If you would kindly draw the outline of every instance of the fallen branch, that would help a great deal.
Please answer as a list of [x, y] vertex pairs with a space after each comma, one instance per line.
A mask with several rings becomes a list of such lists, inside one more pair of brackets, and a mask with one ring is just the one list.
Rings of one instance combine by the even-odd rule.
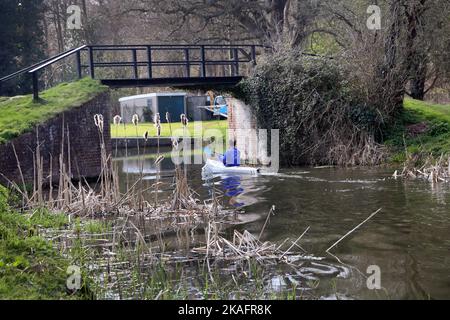
[[310, 228], [310, 226], [308, 226], [308, 227], [298, 239], [294, 242], [293, 243], [289, 249], [285, 251], [281, 257], [279, 258], [281, 259], [288, 253], [289, 253], [291, 249], [295, 246], [309, 230]]
[[361, 223], [354, 228], [342, 237], [330, 247], [325, 251], [328, 252], [333, 248], [339, 243], [356, 230], [369, 220], [374, 216], [379, 213], [382, 209], [380, 208], [375, 212], [373, 213], [366, 219]]

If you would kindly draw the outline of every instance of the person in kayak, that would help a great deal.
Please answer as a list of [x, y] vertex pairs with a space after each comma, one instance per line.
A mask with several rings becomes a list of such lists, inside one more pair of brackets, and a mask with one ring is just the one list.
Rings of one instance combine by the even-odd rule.
[[230, 141], [230, 147], [231, 148], [226, 151], [225, 155], [220, 155], [219, 158], [223, 163], [226, 167], [239, 167], [240, 165], [240, 151], [237, 149], [236, 144], [236, 140], [232, 140], [234, 141]]

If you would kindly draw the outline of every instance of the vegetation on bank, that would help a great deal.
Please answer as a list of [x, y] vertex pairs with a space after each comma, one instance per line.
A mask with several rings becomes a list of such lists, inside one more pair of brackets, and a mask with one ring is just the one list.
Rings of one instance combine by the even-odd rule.
[[59, 229], [68, 223], [67, 215], [61, 214], [50, 214], [44, 210], [37, 210], [30, 214], [22, 214], [12, 209], [9, 204], [11, 197], [6, 189], [0, 185], [0, 299], [78, 299], [79, 295], [71, 295], [66, 288], [66, 281], [68, 276], [66, 272], [69, 262], [56, 251], [52, 244], [39, 236], [41, 230], [47, 228]]
[[[156, 137], [156, 126], [152, 123], [139, 123], [138, 126], [131, 124], [111, 125], [111, 135], [113, 138], [134, 137], [143, 137], [143, 136], [147, 130], [150, 137]], [[206, 130], [217, 130], [221, 132], [223, 137], [226, 137], [228, 126], [228, 120], [212, 120], [210, 121], [189, 122], [187, 128], [187, 134], [192, 137], [198, 137], [203, 136]], [[167, 123], [161, 123], [161, 137], [171, 137], [175, 130], [182, 133], [183, 125], [179, 122], [169, 124]], [[195, 131], [195, 127], [201, 125], [202, 129], [199, 133]]]
[[437, 158], [443, 155], [445, 156], [450, 155], [450, 105], [445, 105], [435, 104], [407, 98], [404, 102], [404, 109], [397, 122], [386, 133], [385, 145], [391, 149], [391, 154], [390, 161], [396, 163], [402, 163], [412, 158], [418, 165], [430, 156]]
[[4, 143], [24, 133], [33, 129], [33, 127], [51, 118], [57, 114], [72, 108], [77, 107], [87, 102], [100, 93], [107, 91], [108, 87], [101, 85], [99, 81], [89, 78], [85, 78], [78, 81], [68, 83], [64, 83], [40, 93], [40, 102], [33, 102], [31, 95], [11, 97], [0, 97], [0, 143]]

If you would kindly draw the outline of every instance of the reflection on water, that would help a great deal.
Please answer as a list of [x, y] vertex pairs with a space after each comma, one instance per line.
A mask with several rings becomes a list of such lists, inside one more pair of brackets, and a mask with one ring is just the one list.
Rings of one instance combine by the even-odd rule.
[[145, 159], [143, 164], [141, 160], [137, 159], [125, 159], [127, 160], [123, 160], [122, 173], [139, 174], [142, 172], [145, 175], [156, 175], [158, 171], [158, 167], [152, 167], [152, 163], [150, 159]]
[[223, 177], [221, 182], [223, 190], [225, 191], [224, 195], [230, 199], [229, 201], [229, 205], [230, 205], [237, 208], [241, 207], [245, 205], [245, 203], [239, 201], [238, 196], [244, 193], [244, 190], [241, 185], [241, 178], [238, 176], [229, 176], [227, 177]]
[[[284, 169], [278, 174], [269, 174], [257, 176], [225, 177], [216, 176], [213, 180], [205, 183], [201, 178], [201, 165], [190, 165], [187, 170], [190, 186], [204, 199], [209, 199], [212, 185], [223, 191], [223, 205], [230, 207], [236, 207], [243, 211], [240, 221], [247, 221], [236, 228], [258, 234], [261, 230], [271, 206], [276, 205], [276, 215], [272, 217], [262, 239], [281, 243], [285, 238], [295, 239], [310, 225], [310, 230], [302, 239], [300, 245], [307, 252], [326, 259], [318, 265], [309, 264], [302, 275], [286, 273], [285, 277], [275, 277], [270, 281], [275, 289], [293, 281], [318, 281], [316, 291], [321, 298], [388, 298], [397, 299], [450, 298], [450, 186], [442, 184], [432, 185], [425, 182], [396, 180], [391, 177], [393, 169], [342, 169], [324, 168]], [[333, 249], [334, 257], [324, 252], [329, 246], [379, 208], [383, 208], [380, 213]], [[377, 265], [381, 270], [381, 284], [384, 290], [377, 291], [369, 290], [366, 285], [367, 267]], [[130, 180], [135, 179], [139, 159], [120, 159], [116, 161], [120, 169], [123, 182], [128, 174]], [[162, 180], [168, 182], [164, 192], [168, 198], [171, 191], [169, 186], [173, 177], [174, 167], [169, 157], [160, 164]], [[150, 180], [156, 171], [154, 155], [147, 155], [144, 164], [144, 173]], [[340, 269], [337, 259], [350, 268]], [[320, 277], [317, 277], [314, 269], [321, 269]], [[340, 272], [345, 269], [348, 274]]]

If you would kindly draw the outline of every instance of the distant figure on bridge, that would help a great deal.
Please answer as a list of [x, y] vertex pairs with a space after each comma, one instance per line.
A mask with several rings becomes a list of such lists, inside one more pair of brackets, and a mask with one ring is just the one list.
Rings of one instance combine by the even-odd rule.
[[236, 167], [240, 166], [240, 151], [237, 149], [236, 144], [236, 140], [232, 140], [231, 142], [230, 140], [230, 147], [231, 148], [226, 151], [225, 155], [220, 155], [219, 158], [223, 163], [226, 167]]

